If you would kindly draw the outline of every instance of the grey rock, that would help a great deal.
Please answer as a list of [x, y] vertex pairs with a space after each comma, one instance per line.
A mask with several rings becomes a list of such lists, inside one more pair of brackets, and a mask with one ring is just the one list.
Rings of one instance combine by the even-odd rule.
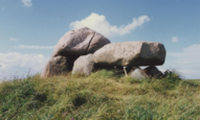
[[151, 66], [144, 69], [144, 70], [146, 74], [150, 77], [159, 78], [163, 76], [163, 73], [162, 72], [158, 70], [158, 68], [154, 66]]
[[73, 69], [72, 70], [72, 74], [88, 75], [90, 75], [94, 67], [94, 63], [92, 54], [87, 54], [89, 55], [83, 55], [78, 58], [74, 63]]
[[65, 34], [58, 42], [54, 49], [52, 56], [52, 57], [61, 56], [76, 56], [85, 55], [89, 53], [93, 53], [100, 48], [109, 43], [111, 42], [105, 37], [99, 33], [86, 27], [79, 29], [70, 31]]
[[74, 63], [71, 63], [70, 59], [67, 58], [63, 56], [56, 56], [58, 57], [51, 58], [47, 63], [45, 67], [42, 72], [41, 76], [40, 77], [42, 78], [49, 77], [62, 74], [62, 73], [66, 73], [66, 72], [70, 71], [70, 70], [72, 66], [70, 66]]
[[96, 51], [93, 55], [94, 62], [98, 64], [104, 64], [116, 66], [142, 66], [157, 65], [161, 65], [164, 63], [165, 59], [166, 52], [165, 48], [163, 44], [154, 42], [150, 42], [134, 41], [135, 42], [130, 42], [112, 43], [108, 44]]
[[136, 68], [130, 75], [131, 78], [140, 80], [143, 79], [149, 78], [147, 74], [141, 69], [140, 68]]

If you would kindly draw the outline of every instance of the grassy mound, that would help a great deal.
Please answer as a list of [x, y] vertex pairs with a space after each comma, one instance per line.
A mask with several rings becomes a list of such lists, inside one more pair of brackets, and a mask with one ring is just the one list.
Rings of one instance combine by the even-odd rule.
[[157, 120], [174, 119], [200, 119], [200, 85], [198, 81], [183, 81], [174, 73], [170, 74], [162, 79], [150, 79], [138, 81], [127, 77], [122, 77], [116, 76], [112, 71], [102, 70], [94, 73], [88, 77], [76, 75], [62, 75], [44, 79], [40, 79], [39, 75], [34, 76], [23, 80], [15, 80], [11, 82], [6, 82], [0, 83], [0, 119], [16, 120], [17, 119], [37, 119], [46, 120], [53, 119], [51, 120], [64, 119], [69, 120], [73, 119], [76, 120], [96, 120], [100, 119], [119, 120], [130, 120], [134, 119], [139, 120], [149, 120], [153, 119]]

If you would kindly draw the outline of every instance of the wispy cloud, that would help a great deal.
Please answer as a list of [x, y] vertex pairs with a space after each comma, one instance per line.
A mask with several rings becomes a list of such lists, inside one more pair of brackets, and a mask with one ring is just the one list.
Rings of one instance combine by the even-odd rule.
[[200, 61], [199, 63], [200, 57], [200, 44], [195, 44], [193, 45], [183, 49], [181, 52], [168, 52], [168, 57], [172, 58], [173, 61], [171, 61], [174, 68], [178, 68], [178, 69], [182, 74], [183, 72], [183, 76], [185, 76], [187, 78], [191, 78], [200, 79], [200, 74], [198, 74], [196, 73], [200, 73], [200, 69], [199, 71], [200, 65]]
[[174, 38], [173, 36], [171, 40], [173, 43], [177, 43], [179, 41], [178, 37], [174, 36]]
[[5, 9], [5, 7], [2, 7], [2, 11], [6, 10]]
[[12, 37], [8, 40], [13, 41], [17, 41], [17, 39]]
[[149, 22], [150, 20], [150, 18], [148, 16], [144, 15], [137, 18], [133, 18], [132, 23], [130, 23], [126, 25], [122, 25], [119, 27], [118, 27], [114, 25], [109, 25], [111, 24], [107, 21], [105, 16], [103, 15], [99, 15], [95, 13], [91, 13], [88, 17], [85, 18], [80, 21], [77, 21], [70, 23], [70, 28], [73, 29], [78, 29], [84, 27], [88, 27], [106, 36], [106, 37], [110, 36], [125, 35], [129, 33], [133, 30], [134, 30], [138, 27], [142, 25], [146, 22]]
[[40, 54], [23, 54], [15, 52], [11, 52], [9, 53], [0, 53], [0, 64], [3, 68], [7, 67], [18, 66], [24, 67], [25, 66], [29, 66], [29, 65], [34, 68], [37, 68], [33, 66], [37, 65], [35, 66], [39, 67], [40, 66], [35, 64], [43, 63], [47, 60], [44, 55]]
[[[27, 73], [29, 68], [31, 68], [31, 73], [34, 74], [39, 72], [40, 73], [45, 65], [49, 59], [51, 57], [45, 57], [44, 55], [40, 54], [24, 54], [16, 52], [11, 52], [9, 53], [0, 53], [0, 81], [2, 77], [8, 77], [6, 78], [10, 77], [10, 73], [13, 73], [18, 72], [17, 76], [18, 75], [20, 76], [25, 73], [23, 73], [23, 72]], [[1, 76], [1, 74], [3, 71], [4, 73]]]
[[53, 46], [30, 46], [22, 45], [18, 45], [18, 48], [27, 49], [53, 49], [55, 47]]
[[25, 7], [31, 7], [32, 5], [32, 0], [21, 0]]

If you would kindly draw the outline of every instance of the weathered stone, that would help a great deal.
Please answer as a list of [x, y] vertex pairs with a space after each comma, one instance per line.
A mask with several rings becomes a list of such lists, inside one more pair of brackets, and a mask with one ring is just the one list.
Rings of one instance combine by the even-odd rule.
[[77, 59], [76, 60], [74, 63], [73, 69], [72, 70], [72, 74], [88, 75], [90, 75], [94, 67], [94, 63], [92, 54], [87, 54], [89, 55], [83, 55], [81, 56]]
[[111, 42], [105, 37], [99, 33], [86, 27], [79, 29], [70, 31], [65, 34], [58, 42], [54, 49], [52, 56], [52, 57], [59, 56], [76, 56], [85, 55], [89, 53], [93, 53], [100, 48], [109, 43]]
[[160, 43], [153, 42], [149, 42], [133, 41], [135, 42], [130, 42], [112, 43], [108, 44], [96, 51], [93, 55], [94, 62], [98, 64], [102, 64], [117, 66], [142, 66], [162, 65], [164, 62], [166, 53], [164, 45]]
[[46, 65], [42, 72], [41, 77], [41, 78], [48, 77], [52, 76], [59, 75], [68, 71], [70, 71], [70, 68], [71, 70], [73, 64], [70, 59], [67, 58], [63, 56], [56, 56], [58, 57], [51, 58]]
[[145, 68], [144, 71], [149, 77], [152, 77], [159, 78], [163, 76], [163, 73], [160, 71], [154, 66], [152, 66]]
[[136, 68], [130, 75], [131, 78], [140, 80], [143, 79], [149, 78], [147, 74], [141, 69], [140, 68]]

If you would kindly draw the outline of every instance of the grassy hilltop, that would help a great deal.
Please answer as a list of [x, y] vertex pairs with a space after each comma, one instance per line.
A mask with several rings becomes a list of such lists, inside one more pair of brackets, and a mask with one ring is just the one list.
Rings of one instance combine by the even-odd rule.
[[74, 120], [147, 120], [175, 120], [173, 119], [181, 120], [188, 119], [186, 120], [200, 119], [200, 81], [195, 81], [179, 80], [179, 77], [175, 74], [169, 74], [166, 78], [160, 79], [150, 79], [138, 81], [125, 76], [116, 76], [113, 71], [102, 70], [91, 74], [90, 76], [69, 75], [62, 75], [44, 79], [40, 79], [39, 74], [26, 79], [0, 83], [0, 119], [5, 120], [15, 120], [19, 119], [36, 120], [48, 120], [50, 119], [55, 120], [59, 119]]

